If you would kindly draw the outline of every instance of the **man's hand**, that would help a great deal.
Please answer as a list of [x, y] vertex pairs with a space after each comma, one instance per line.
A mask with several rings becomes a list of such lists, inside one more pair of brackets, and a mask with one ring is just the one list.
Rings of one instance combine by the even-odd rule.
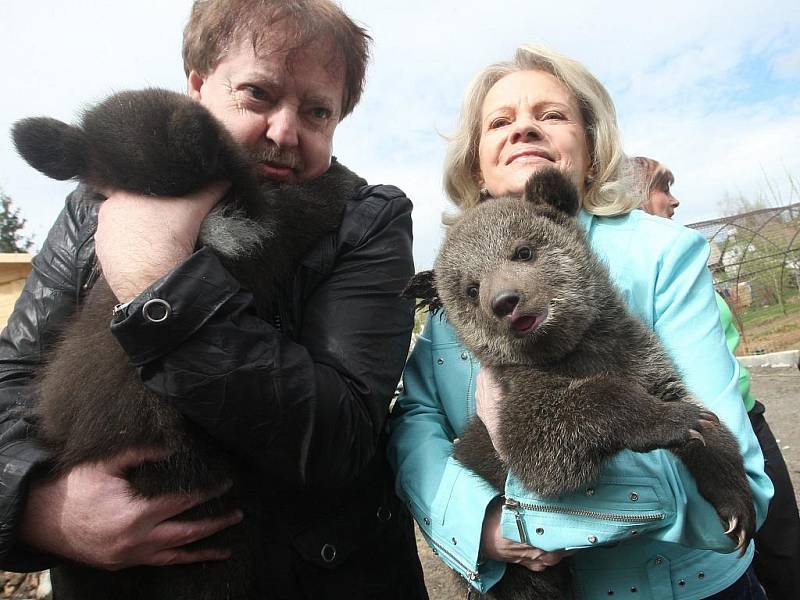
[[217, 182], [197, 192], [183, 198], [141, 196], [123, 191], [109, 190], [108, 199], [101, 204], [98, 215], [98, 227], [95, 237], [96, 251], [105, 279], [120, 302], [130, 301], [155, 281], [173, 269], [193, 253], [202, 220], [224, 195], [229, 187], [229, 183]]
[[489, 559], [518, 564], [536, 572], [544, 571], [548, 567], [558, 564], [565, 557], [572, 555], [576, 551], [563, 551], [547, 552], [535, 547], [507, 539], [502, 536], [501, 521], [502, 501], [498, 498], [491, 502], [486, 510], [481, 537], [481, 552], [482, 556]]
[[501, 458], [504, 459], [505, 457], [498, 443], [499, 413], [498, 408], [501, 401], [501, 393], [498, 385], [494, 379], [491, 370], [486, 367], [482, 367], [477, 376], [475, 397], [476, 401], [476, 413], [485, 426], [495, 448]]
[[153, 451], [129, 450], [111, 459], [78, 466], [55, 479], [35, 482], [31, 485], [20, 529], [20, 541], [36, 549], [106, 570], [116, 570], [139, 565], [163, 566], [229, 558], [228, 550], [214, 549], [186, 550], [183, 546], [209, 536], [241, 521], [242, 516], [239, 511], [223, 516], [197, 521], [178, 521], [169, 519], [226, 491], [229, 485], [210, 492], [164, 496], [152, 499], [134, 497], [123, 475], [126, 470], [143, 462], [162, 459], [164, 455]]

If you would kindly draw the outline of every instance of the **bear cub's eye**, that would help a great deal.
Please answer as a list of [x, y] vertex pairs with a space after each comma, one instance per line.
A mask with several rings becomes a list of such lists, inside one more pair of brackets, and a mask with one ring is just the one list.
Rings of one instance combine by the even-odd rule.
[[471, 285], [467, 286], [466, 291], [467, 296], [472, 300], [477, 300], [479, 297], [479, 287], [476, 283]]
[[527, 246], [519, 246], [515, 251], [513, 259], [520, 261], [526, 261], [530, 260], [533, 256], [533, 252], [531, 248]]

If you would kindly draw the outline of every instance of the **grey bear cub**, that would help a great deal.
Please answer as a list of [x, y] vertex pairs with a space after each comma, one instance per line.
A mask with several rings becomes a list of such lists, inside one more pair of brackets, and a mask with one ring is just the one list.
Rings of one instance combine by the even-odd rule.
[[[53, 570], [54, 584], [72, 592], [76, 599], [246, 600], [270, 595], [260, 586], [258, 575], [268, 568], [259, 548], [269, 511], [260, 492], [260, 477], [238, 457], [231, 456], [202, 430], [144, 387], [131, 361], [110, 331], [112, 312], [117, 300], [101, 276], [60, 332], [60, 342], [48, 352], [38, 380], [38, 402], [32, 415], [37, 436], [53, 453], [52, 474], [57, 475], [78, 464], [110, 457], [132, 448], [161, 448], [166, 459], [142, 464], [126, 474], [134, 493], [145, 497], [218, 489], [231, 479], [235, 483], [230, 493], [179, 515], [177, 520], [195, 520], [223, 514], [240, 507], [244, 514], [243, 524], [193, 544], [197, 547], [229, 547], [231, 560], [170, 567], [144, 567], [108, 572], [77, 564], [63, 564]], [[256, 312], [265, 320], [279, 322], [291, 294], [292, 276], [300, 259], [321, 236], [334, 233], [340, 223], [345, 200], [365, 182], [334, 161], [328, 172], [310, 183], [280, 185], [259, 179], [256, 162], [239, 147], [221, 124], [203, 106], [187, 97], [161, 89], [121, 92], [88, 110], [77, 127], [49, 118], [29, 118], [14, 125], [13, 138], [19, 153], [35, 168], [56, 179], [77, 179], [95, 189], [122, 189], [148, 195], [181, 196], [221, 179], [231, 181], [231, 191], [203, 222], [199, 244], [213, 250], [230, 273], [253, 295]], [[282, 469], [292, 472], [301, 466], [283, 463], [276, 451], [274, 482], [281, 480]], [[288, 427], [284, 439], [303, 436]], [[98, 194], [84, 193], [98, 202], [104, 199]]]
[[[502, 493], [509, 470], [526, 488], [542, 496], [556, 496], [583, 488], [598, 478], [603, 463], [623, 449], [645, 452], [661, 448], [669, 449], [688, 467], [702, 494], [715, 508], [726, 531], [743, 553], [754, 533], [756, 516], [737, 441], [716, 416], [692, 398], [668, 355], [652, 331], [631, 315], [601, 261], [593, 254], [575, 217], [580, 207], [576, 189], [559, 171], [549, 170], [537, 174], [528, 182], [522, 199], [494, 198], [466, 212], [448, 231], [432, 271], [416, 275], [405, 292], [434, 310], [442, 307], [460, 339], [493, 374], [502, 393], [497, 440], [498, 454], [481, 420], [474, 416], [455, 447], [454, 457]], [[539, 574], [509, 563], [506, 575], [488, 595], [503, 600], [571, 598], [568, 568], [562, 563]]]

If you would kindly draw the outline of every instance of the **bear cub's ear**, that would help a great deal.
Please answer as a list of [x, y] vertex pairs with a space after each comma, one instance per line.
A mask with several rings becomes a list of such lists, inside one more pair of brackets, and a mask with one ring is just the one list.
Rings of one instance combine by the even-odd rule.
[[35, 117], [19, 121], [12, 127], [12, 138], [18, 153], [32, 166], [49, 177], [58, 180], [65, 180], [78, 177], [84, 174], [86, 167], [88, 144], [81, 129], [51, 118]]
[[558, 169], [551, 168], [534, 174], [526, 184], [524, 195], [525, 200], [536, 205], [545, 205], [550, 206], [570, 216], [576, 216], [580, 207], [580, 202], [576, 188], [568, 178]]

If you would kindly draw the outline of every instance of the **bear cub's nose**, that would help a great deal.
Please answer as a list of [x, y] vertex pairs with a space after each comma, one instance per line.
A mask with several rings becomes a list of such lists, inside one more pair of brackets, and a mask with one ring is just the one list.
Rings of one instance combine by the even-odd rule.
[[511, 290], [503, 290], [495, 295], [492, 299], [491, 306], [494, 313], [497, 317], [502, 318], [512, 314], [517, 305], [519, 304], [520, 298], [519, 294], [515, 291]]

